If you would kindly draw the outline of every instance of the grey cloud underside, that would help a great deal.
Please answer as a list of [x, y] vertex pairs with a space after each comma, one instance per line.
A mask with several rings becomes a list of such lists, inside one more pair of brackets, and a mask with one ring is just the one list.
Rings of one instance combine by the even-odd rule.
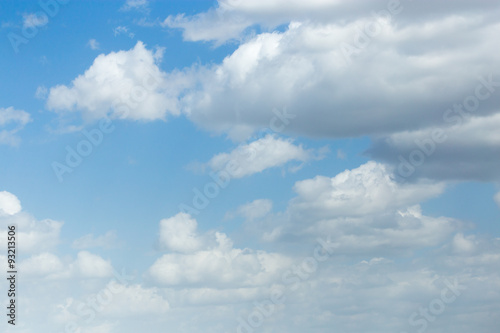
[[[459, 103], [473, 91], [479, 76], [498, 75], [499, 56], [493, 41], [500, 28], [492, 13], [499, 9], [489, 2], [467, 14], [468, 4], [451, 12], [444, 11], [445, 5], [417, 5], [413, 3], [400, 14], [393, 16], [390, 23], [380, 21], [381, 32], [370, 39], [366, 45], [356, 44], [357, 26], [362, 28], [376, 21], [370, 15], [371, 8], [385, 9], [385, 4], [369, 4], [364, 12], [352, 12], [353, 19], [341, 21], [333, 17], [328, 22], [292, 24], [284, 33], [262, 34], [244, 43], [220, 65], [215, 66], [198, 77], [201, 89], [188, 92], [182, 102], [192, 120], [214, 131], [228, 131], [236, 126], [248, 126], [255, 130], [269, 126], [272, 109], [285, 107], [298, 117], [286, 127], [285, 132], [317, 137], [355, 137], [365, 135], [378, 135], [423, 128], [441, 123], [443, 112], [454, 103]], [[499, 99], [497, 96], [481, 103], [481, 114], [486, 115], [496, 112]], [[341, 46], [346, 44], [357, 49], [348, 67]]]

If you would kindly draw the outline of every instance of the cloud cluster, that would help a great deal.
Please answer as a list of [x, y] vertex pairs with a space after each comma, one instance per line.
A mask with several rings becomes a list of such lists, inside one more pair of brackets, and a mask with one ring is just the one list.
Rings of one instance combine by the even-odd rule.
[[188, 285], [199, 287], [231, 288], [263, 285], [270, 282], [289, 263], [289, 259], [280, 254], [234, 248], [233, 243], [226, 234], [217, 232], [199, 236], [196, 229], [198, 223], [186, 213], [180, 213], [176, 216], [160, 221], [160, 242], [163, 247], [174, 253], [166, 253], [152, 265], [148, 273], [152, 279], [161, 285], [166, 286]]
[[[422, 213], [419, 203], [442, 194], [445, 188], [444, 183], [429, 182], [407, 183], [403, 184], [397, 182], [391, 169], [385, 165], [371, 161], [359, 167], [342, 172], [333, 177], [320, 176], [296, 182], [294, 189], [298, 195], [290, 201], [286, 211], [274, 213], [247, 224], [247, 228], [268, 242], [290, 242], [294, 243], [298, 240], [307, 239], [311, 242], [318, 237], [327, 235], [338, 253], [379, 254], [383, 255], [413, 251], [422, 247], [435, 246], [449, 239], [453, 233], [460, 228], [460, 222], [448, 218], [427, 216]], [[301, 246], [300, 241], [296, 246]]]

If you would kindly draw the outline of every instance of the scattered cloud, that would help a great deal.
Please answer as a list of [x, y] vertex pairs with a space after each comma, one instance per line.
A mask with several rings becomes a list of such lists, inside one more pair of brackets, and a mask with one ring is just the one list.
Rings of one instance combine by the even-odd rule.
[[263, 171], [270, 168], [282, 166], [291, 161], [306, 162], [314, 158], [314, 152], [311, 150], [306, 150], [300, 145], [295, 145], [292, 140], [280, 138], [269, 134], [264, 137], [250, 143], [241, 145], [229, 153], [222, 153], [214, 156], [207, 164], [214, 172], [231, 169], [230, 175], [235, 178], [240, 178], [252, 175]]
[[97, 50], [101, 47], [100, 46], [99, 42], [95, 39], [90, 39], [87, 44], [89, 48], [90, 47], [93, 50]]
[[[181, 253], [171, 253], [163, 255], [150, 267], [148, 274], [153, 281], [163, 286], [190, 285], [190, 286], [226, 288], [239, 286], [244, 287], [262, 285], [268, 282], [290, 263], [289, 259], [279, 254], [260, 251], [253, 251], [249, 249], [238, 249], [233, 247], [233, 243], [226, 234], [217, 232], [208, 234], [204, 236], [206, 240], [205, 244], [197, 240], [202, 237], [196, 233], [196, 222], [189, 214], [181, 213], [172, 218], [160, 221], [160, 238], [170, 231], [173, 233], [165, 240], [171, 249]], [[181, 242], [187, 240], [186, 245]]]
[[[236, 211], [236, 215], [239, 215], [243, 217], [247, 220], [250, 221], [262, 218], [269, 214], [271, 211], [273, 206], [273, 202], [268, 199], [258, 199], [251, 202], [245, 204], [239, 207]], [[228, 216], [231, 217], [232, 213]]]
[[11, 107], [6, 108], [0, 108], [0, 144], [5, 144], [14, 146], [20, 144], [20, 138], [15, 134], [24, 128], [26, 124], [32, 121], [30, 114], [22, 110], [18, 110]]
[[147, 9], [149, 4], [148, 0], [127, 0], [123, 6], [122, 5], [121, 10], [127, 11], [134, 10], [143, 10]]
[[131, 32], [129, 32], [129, 29], [125, 26], [119, 26], [113, 29], [114, 36], [118, 36], [124, 34], [128, 36], [130, 38], [134, 38], [135, 36], [135, 34]]
[[23, 26], [25, 29], [30, 28], [36, 28], [45, 26], [48, 22], [48, 16], [44, 13], [40, 12], [35, 14], [33, 13], [23, 15]]
[[88, 234], [77, 239], [73, 242], [72, 247], [76, 249], [81, 249], [98, 248], [98, 247], [107, 249], [119, 247], [120, 243], [119, 243], [116, 231], [112, 230], [106, 233], [106, 234], [95, 237], [93, 234]]

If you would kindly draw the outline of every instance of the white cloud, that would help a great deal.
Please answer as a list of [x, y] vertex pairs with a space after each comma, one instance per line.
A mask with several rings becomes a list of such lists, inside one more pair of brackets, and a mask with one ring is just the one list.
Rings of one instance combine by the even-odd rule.
[[[424, 6], [412, 4], [412, 11], [405, 8], [400, 15], [389, 20], [371, 17], [371, 10], [384, 10], [388, 2], [365, 3], [361, 10], [346, 2], [324, 1], [309, 5], [295, 3], [285, 6], [293, 15], [284, 14], [283, 20], [289, 25], [283, 32], [264, 32], [244, 40], [234, 52], [217, 65], [207, 66], [198, 72], [199, 85], [182, 97], [183, 108], [190, 118], [198, 124], [216, 132], [233, 132], [238, 128], [256, 130], [268, 126], [272, 116], [270, 111], [277, 106], [287, 106], [290, 113], [298, 116], [284, 129], [288, 133], [303, 134], [314, 137], [348, 137], [381, 134], [424, 128], [436, 122], [436, 113], [462, 100], [475, 90], [478, 75], [500, 75], [494, 68], [500, 56], [493, 53], [492, 37], [500, 28], [496, 21], [487, 19], [489, 11], [484, 9], [475, 15], [466, 15], [458, 7], [455, 13], [446, 12], [444, 3], [436, 4], [438, 14], [426, 17]], [[277, 0], [259, 4], [254, 5], [239, 3], [233, 7], [249, 12], [264, 13], [268, 10], [277, 16], [283, 9]], [[207, 33], [211, 30], [226, 26], [207, 23], [209, 30], [198, 27], [200, 16], [180, 19], [169, 18], [169, 25], [179, 25], [193, 21], [192, 30], [184, 32], [191, 35]], [[380, 32], [365, 44], [358, 46], [359, 28], [370, 27], [377, 24]], [[498, 97], [482, 102], [482, 112], [487, 115], [498, 111]], [[449, 85], [451, 79], [454, 87], [441, 94], [435, 94], [437, 88]], [[347, 43], [356, 50], [349, 56], [345, 50]], [[483, 4], [494, 12], [498, 12], [498, 6]], [[324, 18], [316, 21], [307, 20], [307, 16]], [[306, 6], [306, 11], [294, 20], [290, 18], [303, 11]], [[423, 14], [413, 19], [409, 13]], [[474, 71], [464, 70], [474, 63]], [[325, 9], [339, 7], [339, 12]], [[437, 44], [440, 48], [439, 54], [434, 50]], [[456, 32], [453, 39], [449, 38], [451, 32]], [[211, 11], [203, 15], [215, 16]], [[348, 13], [343, 20], [341, 13]]]
[[180, 213], [170, 218], [161, 220], [160, 223], [160, 246], [169, 250], [172, 251], [184, 253], [191, 253], [199, 249], [203, 245], [203, 240], [196, 234], [197, 222], [188, 214], [184, 213]]
[[46, 99], [48, 95], [48, 89], [44, 86], [38, 86], [36, 91], [35, 93], [35, 97], [42, 100]]
[[104, 308], [103, 314], [111, 317], [112, 318], [121, 318], [131, 316], [156, 316], [164, 314], [170, 309], [169, 302], [161, 295], [161, 291], [157, 288], [146, 288], [141, 285], [136, 284], [127, 286], [121, 285], [115, 281], [113, 281], [107, 284], [107, 289], [120, 291], [113, 295], [112, 301]]
[[16, 145], [19, 144], [20, 140], [16, 135], [16, 133], [24, 128], [24, 126], [32, 120], [30, 114], [22, 110], [17, 110], [12, 107], [4, 108], [0, 108], [0, 144]]
[[474, 251], [475, 247], [475, 237], [473, 236], [463, 237], [465, 236], [461, 233], [454, 235], [453, 242], [453, 249], [458, 253], [469, 253], [473, 251]]
[[103, 235], [95, 237], [93, 234], [88, 234], [77, 239], [73, 242], [72, 247], [76, 249], [85, 249], [98, 247], [107, 248], [114, 248], [119, 246], [119, 243], [117, 237], [116, 231], [112, 230]]
[[92, 50], [98, 50], [100, 47], [99, 42], [95, 39], [90, 39], [87, 44]]
[[231, 11], [231, 9], [221, 6], [216, 9], [212, 9], [205, 13], [198, 14], [193, 17], [187, 17], [183, 14], [173, 16], [169, 16], [162, 22], [162, 26], [172, 28], [179, 28], [183, 29], [183, 38], [188, 41], [197, 41], [216, 40], [218, 45], [228, 40], [235, 39], [239, 39], [241, 32], [251, 25], [251, 21], [243, 16]]
[[290, 261], [287, 257], [279, 254], [233, 248], [233, 243], [225, 234], [217, 232], [207, 235], [209, 238], [202, 249], [191, 245], [199, 237], [196, 233], [196, 221], [187, 214], [181, 213], [170, 219], [164, 220], [160, 223], [161, 234], [164, 234], [166, 225], [168, 230], [173, 230], [172, 227], [178, 226], [180, 230], [180, 237], [178, 232], [170, 237], [178, 241], [188, 239], [188, 249], [173, 242], [174, 248], [188, 253], [182, 254], [178, 253], [166, 254], [161, 257], [149, 268], [148, 275], [159, 285], [168, 286], [189, 285], [189, 286], [222, 288], [258, 286], [269, 282], [279, 274]]
[[32, 13], [23, 15], [23, 26], [25, 29], [28, 28], [36, 28], [44, 26], [48, 23], [48, 16], [45, 14], [40, 12], [36, 14]]
[[70, 86], [60, 85], [51, 88], [47, 102], [47, 107], [51, 110], [62, 113], [79, 110], [88, 118], [99, 118], [108, 115], [114, 118], [141, 120], [150, 121], [164, 118], [169, 114], [178, 115], [180, 111], [175, 97], [183, 83], [175, 79], [175, 74], [166, 75], [158, 68], [157, 63], [162, 57], [162, 49], [155, 52], [147, 50], [142, 42], [138, 42], [134, 48], [128, 51], [113, 52], [106, 55], [102, 54], [97, 57], [92, 65], [84, 74], [77, 77]]
[[271, 212], [273, 204], [272, 200], [266, 199], [258, 199], [243, 205], [239, 207], [236, 211], [237, 214], [244, 217], [245, 219], [250, 221], [261, 218], [267, 215]]
[[240, 178], [264, 171], [269, 168], [281, 166], [291, 161], [307, 162], [314, 157], [313, 151], [304, 149], [301, 145], [295, 145], [292, 140], [279, 138], [272, 135], [266, 135], [265, 137], [252, 142], [248, 144], [242, 144], [229, 153], [222, 153], [214, 156], [207, 164], [214, 171], [221, 171], [229, 168], [234, 170], [229, 174], [235, 178]]
[[317, 176], [312, 179], [300, 181], [295, 184], [294, 189], [298, 193], [298, 198], [294, 199], [292, 203], [293, 208], [311, 216], [331, 217], [364, 216], [371, 214], [379, 214], [410, 206], [417, 204], [423, 200], [437, 196], [443, 192], [445, 183], [428, 182], [400, 184], [396, 182], [390, 169], [384, 165], [371, 161], [353, 170], [347, 170], [333, 177]]
[[2, 191], [1, 193], [0, 191], [0, 216], [5, 215], [12, 215], [16, 214], [21, 211], [21, 204], [19, 200], [15, 195], [11, 193], [6, 191]]
[[43, 253], [35, 255], [25, 260], [20, 263], [20, 271], [21, 271], [28, 276], [47, 276], [56, 275], [62, 272], [65, 268], [63, 262], [59, 258], [59, 257], [51, 253], [43, 252]]
[[294, 247], [302, 247], [304, 243], [312, 242], [318, 237], [328, 237], [335, 251], [339, 253], [382, 255], [398, 253], [407, 253], [423, 247], [436, 246], [450, 239], [451, 235], [460, 228], [460, 222], [449, 218], [427, 216], [422, 213], [419, 203], [443, 193], [444, 183], [429, 182], [409, 183], [404, 184], [396, 182], [389, 167], [371, 161], [359, 167], [342, 172], [333, 177], [320, 176], [296, 182], [294, 189], [298, 196], [289, 201], [286, 211], [274, 213], [252, 223], [247, 223], [245, 227], [250, 234], [258, 235], [264, 241], [279, 244], [283, 242], [292, 242]]
[[500, 207], [500, 192], [498, 192], [494, 197], [494, 199], [498, 206]]
[[135, 34], [131, 32], [129, 32], [129, 29], [125, 26], [117, 26], [117, 27], [113, 29], [114, 36], [118, 36], [122, 34], [128, 35], [129, 38], [134, 38], [135, 36]]
[[148, 0], [127, 0], [121, 9], [125, 11], [141, 9], [146, 9], [148, 6], [149, 5]]
[[77, 254], [76, 260], [70, 265], [70, 270], [73, 274], [87, 278], [99, 278], [108, 277], [112, 275], [113, 269], [110, 262], [105, 260], [101, 257], [97, 255], [91, 253], [87, 251], [82, 251]]
[[[46, 251], [50, 251], [56, 247], [59, 242], [59, 236], [61, 228], [63, 224], [62, 222], [46, 219], [39, 221], [29, 214], [24, 212], [20, 212], [14, 215], [0, 216], [0, 221], [4, 222], [7, 224], [13, 224], [17, 225], [17, 236], [21, 241], [17, 245], [21, 253], [25, 254], [38, 253]], [[7, 238], [7, 230], [0, 230], [0, 246], [6, 246]]]

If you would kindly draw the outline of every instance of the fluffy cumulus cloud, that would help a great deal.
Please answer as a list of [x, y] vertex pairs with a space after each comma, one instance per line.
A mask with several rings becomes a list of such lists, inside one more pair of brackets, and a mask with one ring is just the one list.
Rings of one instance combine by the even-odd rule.
[[[289, 218], [282, 225], [294, 224], [293, 229], [299, 232], [293, 237], [276, 238], [273, 242], [283, 250], [276, 252], [236, 247], [225, 233], [210, 231], [199, 233], [196, 219], [184, 213], [159, 221], [159, 240], [163, 252], [146, 271], [143, 281], [126, 273], [113, 272], [110, 261], [95, 253], [81, 251], [73, 256], [58, 256], [56, 252], [44, 250], [41, 243], [31, 256], [21, 261], [19, 268], [31, 284], [24, 284], [22, 296], [23, 316], [37, 309], [26, 327], [27, 333], [35, 330], [27, 326], [37, 323], [36, 330], [52, 330], [56, 327], [63, 331], [67, 325], [75, 325], [83, 332], [136, 332], [145, 326], [153, 332], [167, 329], [178, 332], [231, 332], [247, 328], [269, 332], [299, 332], [308, 330], [312, 321], [321, 332], [336, 326], [340, 331], [361, 332], [411, 331], [421, 329], [425, 323], [429, 332], [437, 332], [452, 328], [458, 332], [466, 332], [481, 323], [485, 328], [494, 327], [496, 321], [490, 314], [498, 311], [500, 255], [499, 240], [469, 233], [451, 219], [426, 217], [416, 204], [442, 191], [442, 185], [425, 183], [399, 184], [393, 181], [389, 167], [371, 162], [356, 169], [345, 171], [324, 181], [316, 178], [298, 182], [295, 187], [297, 197], [291, 200], [286, 212], [274, 215], [270, 219]], [[246, 223], [255, 224], [270, 217], [271, 201], [260, 199], [241, 206], [237, 211], [248, 218]], [[408, 248], [429, 251], [431, 255], [422, 257], [403, 250]], [[299, 221], [299, 214], [313, 209], [320, 213]], [[341, 203], [349, 206], [359, 202], [359, 209], [344, 212]], [[26, 213], [19, 212], [4, 217], [10, 221]], [[35, 230], [33, 225], [22, 225], [24, 231]], [[427, 320], [421, 309], [427, 310], [433, 320]], [[273, 304], [274, 295], [281, 295], [280, 300]], [[444, 312], [436, 308], [441, 302], [445, 307]], [[390, 251], [379, 251], [382, 247], [394, 249]], [[321, 195], [310, 196], [313, 189]], [[410, 195], [409, 187], [414, 187], [414, 195]], [[6, 257], [0, 254], [0, 261], [5, 262]], [[291, 246], [299, 252], [290, 251]]]
[[385, 165], [371, 161], [353, 170], [347, 170], [333, 177], [318, 176], [314, 178], [297, 182], [294, 188], [298, 196], [292, 203], [292, 208], [305, 213], [309, 216], [329, 217], [356, 216], [365, 216], [371, 214], [377, 214], [414, 205], [425, 199], [437, 196], [443, 192], [445, 184], [441, 183], [422, 182], [417, 184], [401, 184], [394, 179], [392, 171]]
[[75, 111], [81, 111], [85, 117], [89, 119], [103, 117], [107, 115], [113, 118], [144, 120], [164, 119], [168, 114], [176, 115], [180, 112], [177, 100], [177, 96], [182, 88], [182, 80], [175, 80], [176, 73], [166, 74], [160, 70], [157, 64], [161, 59], [163, 50], [159, 49], [155, 51], [148, 50], [142, 42], [138, 42], [131, 50], [99, 55], [90, 68], [80, 75], [69, 85], [59, 85], [51, 88], [47, 100], [47, 108], [59, 113], [65, 113]]
[[11, 193], [6, 191], [2, 191], [1, 193], [0, 191], [0, 216], [5, 215], [12, 215], [16, 214], [21, 211], [21, 204], [19, 200], [15, 195]]
[[263, 171], [270, 168], [281, 166], [291, 161], [306, 162], [314, 158], [315, 155], [313, 151], [304, 149], [301, 145], [295, 145], [291, 140], [279, 138], [269, 134], [262, 138], [247, 144], [242, 144], [229, 153], [222, 153], [214, 156], [207, 164], [214, 172], [227, 171], [232, 178], [240, 178], [252, 175]]
[[[483, 2], [473, 15], [466, 15], [471, 6], [462, 2], [451, 10], [442, 2], [434, 3], [431, 16], [427, 5], [413, 2], [388, 5], [385, 1], [365, 2], [366, 8], [338, 1], [315, 1], [307, 4], [294, 2], [283, 7], [280, 0], [248, 4], [244, 2], [220, 1], [218, 8], [194, 17], [169, 17], [165, 24], [184, 28], [187, 35], [205, 34], [212, 29], [232, 30], [213, 21], [241, 13], [246, 26], [257, 24], [272, 27], [284, 23], [288, 26], [282, 31], [262, 32], [246, 39], [219, 64], [193, 67], [180, 72], [162, 73], [156, 65], [153, 52], [148, 50], [139, 42], [134, 49], [99, 56], [88, 70], [70, 85], [52, 87], [46, 107], [55, 110], [79, 110], [98, 117], [110, 112], [115, 117], [147, 120], [162, 119], [168, 114], [184, 113], [195, 122], [213, 131], [257, 130], [269, 125], [273, 109], [284, 106], [297, 117], [288, 123], [285, 131], [313, 136], [344, 137], [392, 133], [400, 131], [423, 129], [440, 121], [438, 113], [454, 103], [460, 102], [474, 90], [478, 76], [499, 75], [494, 66], [500, 59], [492, 43], [500, 28], [491, 15], [499, 11], [498, 4]], [[151, 72], [158, 81], [154, 89], [144, 92], [143, 101], [134, 100], [143, 81]], [[486, 115], [498, 112], [498, 93], [481, 102], [481, 113]], [[190, 38], [195, 41], [215, 39], [207, 36]], [[133, 99], [132, 105], [123, 106], [124, 95], [126, 100]], [[453, 84], [449, 84], [452, 72]]]
[[[217, 232], [203, 235], [205, 240], [204, 244], [199, 240], [202, 236], [197, 234], [195, 220], [187, 214], [181, 213], [173, 217], [160, 222], [160, 241], [165, 242], [169, 249], [178, 252], [165, 254], [152, 265], [148, 273], [151, 279], [157, 283], [164, 286], [191, 285], [189, 286], [223, 288], [234, 287], [249, 287], [268, 283], [289, 263], [289, 259], [285, 256], [275, 253], [234, 248], [233, 243], [226, 234]], [[187, 245], [183, 245], [181, 241], [186, 241]], [[168, 232], [168, 237], [163, 236]]]
[[[132, 49], [99, 55], [86, 71], [67, 84], [50, 87], [46, 95], [46, 108], [62, 115], [81, 111], [85, 120], [106, 117], [144, 121], [163, 120], [180, 114], [205, 128], [243, 142], [263, 128], [280, 128], [273, 134], [242, 143], [232, 151], [215, 155], [203, 166], [214, 172], [230, 171], [232, 177], [243, 178], [277, 167], [295, 169], [321, 155], [275, 133], [334, 138], [366, 136], [373, 138], [367, 152], [373, 160], [336, 174], [317, 175], [294, 182], [295, 196], [279, 211], [270, 199], [251, 199], [225, 216], [243, 216], [242, 228], [231, 234], [218, 230], [199, 231], [198, 221], [185, 212], [160, 220], [156, 251], [143, 256], [133, 276], [119, 276], [105, 252], [117, 237], [113, 232], [99, 235], [88, 234], [69, 242], [76, 253], [58, 254], [62, 222], [37, 219], [23, 210], [18, 198], [9, 192], [0, 192], [0, 225], [15, 224], [19, 227], [20, 270], [31, 283], [22, 285], [20, 318], [29, 318], [25, 332], [64, 330], [65, 325], [74, 322], [82, 333], [138, 332], [283, 332], [330, 331], [333, 327], [340, 332], [494, 332], [498, 326], [500, 287], [500, 239], [475, 232], [468, 221], [428, 214], [421, 204], [442, 194], [449, 179], [498, 181], [500, 74], [497, 47], [499, 3], [491, 1], [458, 1], [452, 6], [443, 0], [427, 3], [411, 1], [263, 0], [219, 0], [216, 7], [195, 15], [168, 16], [162, 26], [182, 30], [185, 41], [236, 42], [235, 50], [220, 62], [167, 72], [161, 70], [162, 48], [149, 49], [140, 41]], [[13, 143], [13, 134], [31, 120], [28, 113], [10, 108], [0, 110], [0, 143]], [[122, 10], [147, 10], [147, 0], [127, 0]], [[6, 248], [7, 231], [0, 229], [0, 247]], [[284, 295], [281, 301], [273, 302], [275, 293]], [[116, 33], [131, 33], [123, 25]], [[500, 205], [500, 192], [492, 198]], [[0, 263], [8, 259], [0, 253]]]
[[[246, 40], [219, 65], [212, 66], [198, 75], [199, 86], [182, 98], [184, 109], [192, 120], [214, 131], [225, 131], [246, 126], [255, 129], [268, 126], [272, 108], [285, 105], [297, 118], [286, 127], [286, 131], [314, 136], [339, 137], [387, 133], [424, 128], [439, 121], [437, 114], [453, 104], [460, 102], [474, 90], [478, 76], [498, 75], [495, 65], [499, 60], [492, 44], [492, 37], [499, 28], [495, 20], [489, 18], [491, 13], [499, 10], [497, 5], [485, 2], [483, 10], [476, 10], [474, 15], [466, 15], [467, 5], [462, 3], [450, 12], [444, 10], [444, 3], [433, 5], [433, 15], [426, 15], [427, 5], [414, 3], [401, 3], [398, 9], [388, 8], [387, 2], [370, 2], [361, 10], [345, 2], [323, 1], [312, 4], [287, 4], [283, 19], [278, 19], [278, 12], [284, 12], [279, 0], [255, 4], [238, 3], [233, 6], [236, 12], [255, 13], [261, 17], [268, 13], [270, 25], [273, 18], [289, 25], [284, 31], [264, 32]], [[481, 112], [486, 115], [497, 112], [498, 93], [481, 102]], [[198, 26], [203, 19], [199, 17], [169, 19], [187, 24], [186, 33], [192, 35], [189, 29], [203, 31]], [[371, 15], [372, 11], [385, 11], [385, 15]], [[448, 37], [451, 31], [459, 31], [452, 40]], [[315, 22], [306, 19], [314, 11]], [[450, 87], [450, 73], [453, 73], [453, 83]], [[440, 46], [439, 53], [435, 51], [435, 44]]]
[[185, 253], [191, 253], [201, 248], [203, 244], [204, 240], [197, 235], [197, 221], [188, 214], [184, 213], [180, 213], [170, 218], [161, 220], [160, 223], [160, 235], [159, 239], [161, 247], [171, 251]]
[[294, 187], [297, 196], [290, 201], [286, 211], [270, 215], [247, 225], [249, 229], [261, 235], [264, 241], [273, 242], [297, 239], [307, 239], [311, 241], [320, 236], [328, 236], [333, 245], [339, 253], [392, 253], [400, 251], [410, 251], [427, 246], [435, 246], [450, 238], [452, 233], [460, 227], [460, 223], [449, 218], [424, 216], [418, 203], [437, 196], [443, 192], [445, 184], [436, 182], [398, 183], [394, 178], [394, 174], [388, 166], [374, 162], [369, 162], [355, 169], [344, 171], [333, 177], [318, 176], [297, 182]]
[[18, 110], [13, 108], [14, 107], [2, 108], [0, 106], [0, 144], [16, 145], [19, 144], [20, 140], [16, 133], [24, 128], [26, 124], [32, 120], [30, 114], [22, 110]]

